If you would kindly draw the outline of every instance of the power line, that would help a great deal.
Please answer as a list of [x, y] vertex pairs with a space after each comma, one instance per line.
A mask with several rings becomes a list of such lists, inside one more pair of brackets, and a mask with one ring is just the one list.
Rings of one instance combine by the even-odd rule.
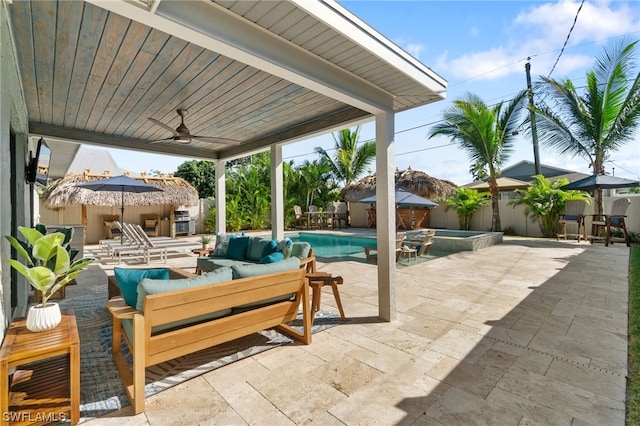
[[584, 0], [582, 0], [580, 5], [577, 11], [572, 25], [568, 33], [562, 48], [547, 78], [550, 78], [551, 75], [559, 61], [563, 53], [568, 42], [572, 32], [576, 24], [578, 17], [579, 14], [583, 6], [584, 2]]

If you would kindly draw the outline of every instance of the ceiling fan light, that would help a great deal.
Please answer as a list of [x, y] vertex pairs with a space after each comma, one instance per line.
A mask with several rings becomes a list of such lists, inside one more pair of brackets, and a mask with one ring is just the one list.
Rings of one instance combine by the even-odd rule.
[[191, 140], [191, 138], [186, 136], [182, 136], [176, 136], [174, 139], [175, 142], [180, 143], [189, 143]]

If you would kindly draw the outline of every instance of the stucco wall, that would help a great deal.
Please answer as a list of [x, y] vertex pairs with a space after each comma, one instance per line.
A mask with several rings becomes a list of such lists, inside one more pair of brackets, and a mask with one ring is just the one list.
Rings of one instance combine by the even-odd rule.
[[[28, 147], [28, 128], [26, 107], [23, 96], [7, 18], [8, 13], [6, 2], [0, 2], [0, 183], [0, 232], [2, 236], [11, 234], [13, 209], [16, 225], [30, 225], [31, 207], [30, 188], [25, 182], [25, 167], [29, 149], [34, 150], [34, 146]], [[10, 257], [10, 245], [2, 238], [0, 254], [1, 297], [0, 316], [0, 323], [7, 326], [11, 318], [11, 270], [7, 261]], [[20, 276], [18, 280], [18, 312], [24, 311], [29, 287]], [[16, 149], [11, 156], [10, 129], [16, 134]], [[13, 207], [11, 194], [12, 186], [16, 192]], [[5, 327], [0, 327], [3, 335]]]

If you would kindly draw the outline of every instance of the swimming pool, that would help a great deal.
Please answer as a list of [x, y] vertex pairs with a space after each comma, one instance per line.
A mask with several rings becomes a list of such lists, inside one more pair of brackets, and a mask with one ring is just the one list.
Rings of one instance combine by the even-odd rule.
[[310, 243], [316, 256], [335, 258], [353, 256], [351, 255], [362, 254], [364, 251], [363, 246], [377, 247], [377, 242], [375, 237], [363, 237], [348, 235], [344, 235], [322, 234], [301, 232], [297, 234], [287, 235], [292, 241], [297, 242], [302, 241]]
[[[341, 235], [317, 233], [301, 232], [300, 233], [287, 235], [293, 241], [304, 241], [310, 243], [316, 256], [334, 258], [357, 257], [363, 257], [363, 246], [377, 247], [377, 241], [375, 236], [368, 237], [351, 235]], [[448, 254], [463, 251], [475, 251], [496, 244], [503, 243], [503, 233], [491, 232], [450, 230], [438, 229], [433, 239], [434, 243], [431, 250], [441, 254]], [[406, 233], [411, 234], [412, 230]]]

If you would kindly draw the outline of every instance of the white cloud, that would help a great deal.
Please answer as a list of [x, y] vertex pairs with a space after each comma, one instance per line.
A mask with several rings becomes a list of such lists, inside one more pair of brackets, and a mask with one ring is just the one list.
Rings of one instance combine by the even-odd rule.
[[[535, 62], [536, 74], [545, 75], [550, 71], [568, 34], [579, 6], [580, 2], [563, 0], [553, 3], [546, 3], [529, 8], [520, 13], [505, 30], [505, 38], [499, 44], [485, 50], [467, 53], [456, 57], [449, 57], [445, 54], [438, 58], [438, 69], [449, 77], [451, 82], [458, 80], [491, 80], [500, 79], [513, 73], [521, 73], [523, 65], [527, 57], [532, 56], [532, 66]], [[601, 1], [594, 3], [584, 3], [568, 45], [554, 72], [554, 76], [565, 75], [590, 66], [593, 62], [593, 55], [579, 52], [575, 45], [583, 45], [583, 49], [604, 44], [606, 39], [628, 33], [637, 32], [640, 27], [640, 8], [631, 8], [626, 3]]]
[[424, 45], [415, 43], [409, 43], [403, 47], [406, 51], [416, 58], [420, 60], [420, 54], [424, 51], [425, 47]]

